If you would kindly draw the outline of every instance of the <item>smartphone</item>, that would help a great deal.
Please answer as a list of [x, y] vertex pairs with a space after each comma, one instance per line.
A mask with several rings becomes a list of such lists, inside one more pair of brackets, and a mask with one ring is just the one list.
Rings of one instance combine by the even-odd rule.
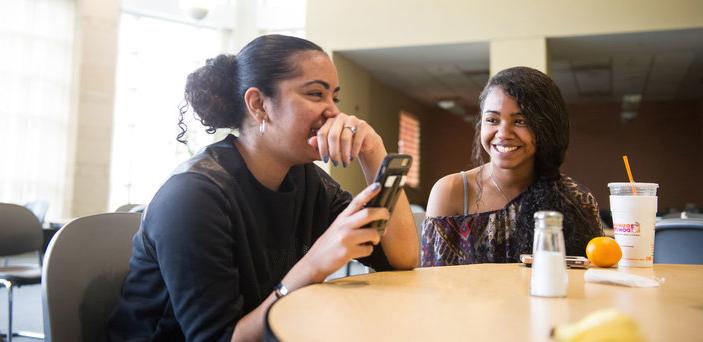
[[[382, 187], [380, 193], [377, 195], [366, 204], [366, 207], [385, 207], [388, 211], [392, 213], [395, 204], [406, 181], [407, 174], [412, 164], [412, 156], [404, 154], [388, 154], [384, 159], [379, 169], [374, 181], [379, 183]], [[367, 227], [376, 228], [382, 235], [386, 225], [386, 220], [378, 220], [370, 223]]]
[[[567, 267], [574, 268], [587, 268], [590, 266], [590, 262], [587, 258], [580, 256], [565, 256]], [[520, 254], [520, 261], [524, 264], [529, 267], [533, 264], [533, 258], [532, 254]]]

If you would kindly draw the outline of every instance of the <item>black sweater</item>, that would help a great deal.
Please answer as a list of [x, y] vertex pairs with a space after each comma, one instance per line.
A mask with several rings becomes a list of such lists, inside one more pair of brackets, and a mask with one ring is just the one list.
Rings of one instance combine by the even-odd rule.
[[[120, 300], [108, 323], [108, 339], [116, 341], [181, 341], [229, 341], [237, 321], [260, 304], [276, 285], [350, 202], [352, 196], [344, 190], [325, 172], [312, 163], [291, 168], [278, 191], [272, 191], [260, 184], [249, 171], [234, 144], [235, 136], [231, 136], [206, 148], [178, 168], [174, 174], [159, 190], [147, 208], [139, 230], [133, 240], [133, 254], [130, 260], [130, 270], [124, 283]], [[378, 270], [391, 269], [381, 247], [376, 247], [372, 255], [360, 261]]]

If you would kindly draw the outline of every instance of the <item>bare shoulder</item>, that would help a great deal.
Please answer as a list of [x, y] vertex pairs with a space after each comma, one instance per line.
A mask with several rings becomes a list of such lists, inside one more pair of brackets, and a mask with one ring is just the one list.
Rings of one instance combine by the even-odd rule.
[[463, 212], [463, 178], [460, 172], [441, 177], [434, 185], [429, 196], [427, 207], [427, 217], [438, 216], [448, 216], [462, 214]]

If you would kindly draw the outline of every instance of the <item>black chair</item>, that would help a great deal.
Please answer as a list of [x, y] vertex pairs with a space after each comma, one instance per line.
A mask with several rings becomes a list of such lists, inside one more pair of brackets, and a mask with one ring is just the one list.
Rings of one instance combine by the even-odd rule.
[[703, 264], [703, 219], [692, 218], [682, 219], [673, 218], [671, 219], [663, 219], [656, 223], [655, 228], [654, 259], [654, 263], [683, 264]]
[[[6, 257], [31, 252], [38, 252], [42, 246], [43, 233], [41, 225], [37, 217], [28, 209], [19, 205], [4, 203], [0, 203], [0, 256]], [[12, 324], [13, 312], [13, 289], [20, 286], [37, 284], [41, 283], [41, 267], [37, 264], [32, 265], [12, 265], [0, 267], [0, 282], [8, 291], [8, 324], [6, 334], [1, 334], [10, 342], [14, 336], [19, 336], [43, 339], [43, 334], [30, 332], [14, 332]]]

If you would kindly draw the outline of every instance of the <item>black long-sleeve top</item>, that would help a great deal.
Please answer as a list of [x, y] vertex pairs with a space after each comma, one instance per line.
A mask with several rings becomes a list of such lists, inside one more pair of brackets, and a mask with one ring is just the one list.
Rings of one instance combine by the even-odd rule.
[[[140, 227], [133, 240], [133, 254], [130, 260], [130, 269], [123, 286], [120, 300], [108, 323], [108, 340], [119, 341], [230, 341], [236, 321], [257, 307], [349, 203], [352, 197], [321, 169], [313, 164], [294, 166], [287, 174], [278, 191], [273, 191], [260, 184], [249, 171], [234, 144], [235, 136], [230, 136], [208, 147], [180, 166], [157, 193], [147, 208]], [[372, 255], [360, 261], [378, 270], [391, 269], [381, 247], [377, 245]]]

